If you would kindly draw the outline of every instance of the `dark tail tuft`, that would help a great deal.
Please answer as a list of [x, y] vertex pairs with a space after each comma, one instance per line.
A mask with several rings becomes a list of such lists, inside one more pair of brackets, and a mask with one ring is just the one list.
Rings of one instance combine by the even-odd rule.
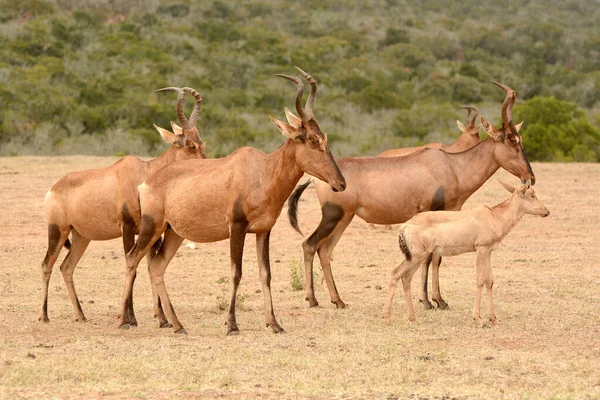
[[297, 211], [298, 203], [299, 199], [312, 180], [310, 178], [305, 184], [299, 185], [288, 199], [288, 215], [289, 221], [293, 228], [304, 237], [298, 225], [297, 215]]
[[409, 248], [408, 247], [405, 236], [404, 235], [404, 230], [401, 230], [401, 231], [399, 235], [399, 246], [407, 261], [411, 261], [412, 259], [412, 255]]
[[70, 250], [71, 247], [71, 243], [69, 239], [67, 238], [64, 244], [64, 247], [69, 250]]

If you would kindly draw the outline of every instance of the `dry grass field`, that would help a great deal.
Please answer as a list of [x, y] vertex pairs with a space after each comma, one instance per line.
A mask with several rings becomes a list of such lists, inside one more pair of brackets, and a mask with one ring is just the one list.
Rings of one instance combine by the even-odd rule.
[[[600, 398], [600, 269], [597, 261], [600, 236], [600, 164], [534, 164], [538, 196], [552, 212], [549, 218], [526, 216], [493, 255], [496, 310], [500, 323], [493, 327], [479, 327], [470, 319], [475, 293], [474, 253], [445, 259], [441, 269], [442, 294], [451, 306], [447, 311], [424, 311], [418, 303], [416, 290], [420, 277], [416, 274], [413, 286], [417, 321], [409, 324], [402, 295], [396, 297], [390, 326], [381, 319], [390, 270], [400, 261], [396, 229], [374, 228], [356, 218], [335, 250], [333, 268], [340, 294], [349, 307], [339, 311], [330, 304], [325, 285], [318, 280], [317, 296], [322, 306], [309, 310], [302, 292], [291, 288], [291, 270], [301, 263], [301, 237], [288, 225], [285, 207], [271, 237], [271, 252], [275, 313], [287, 334], [275, 335], [265, 326], [253, 235], [248, 235], [238, 320], [241, 335], [225, 337], [225, 314], [217, 305], [229, 295], [229, 285], [221, 280], [230, 276], [228, 241], [199, 245], [194, 249], [182, 246], [166, 273], [166, 280], [174, 306], [189, 335], [177, 336], [169, 329], [159, 329], [152, 316], [151, 293], [144, 260], [141, 264], [134, 294], [139, 327], [125, 332], [116, 328], [124, 271], [121, 241], [92, 242], [75, 272], [75, 283], [88, 323], [74, 323], [72, 308], [58, 266], [67, 251], [63, 250], [50, 284], [48, 325], [37, 321], [41, 305], [41, 263], [47, 247], [43, 203], [45, 193], [65, 172], [109, 165], [113, 158], [75, 157], [21, 157], [0, 159], [0, 398], [146, 398], [150, 399], [185, 398], [383, 398], [473, 399], [486, 398], [548, 398], [561, 399]], [[321, 215], [312, 185], [299, 203], [301, 226], [306, 233], [315, 228]], [[493, 178], [464, 205], [497, 204], [508, 195]], [[517, 184], [517, 179], [500, 170], [495, 176]], [[487, 301], [483, 296], [482, 312], [487, 316]]]

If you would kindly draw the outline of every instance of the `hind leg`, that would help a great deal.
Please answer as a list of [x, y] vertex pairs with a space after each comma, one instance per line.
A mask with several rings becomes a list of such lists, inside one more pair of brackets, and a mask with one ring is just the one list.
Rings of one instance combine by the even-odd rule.
[[151, 272], [151, 264], [153, 259], [158, 253], [161, 250], [162, 240], [159, 240], [153, 244], [152, 248], [146, 255], [146, 259], [148, 266], [148, 274], [150, 281], [152, 291], [153, 301], [154, 317], [158, 319], [160, 328], [172, 328], [172, 325], [168, 322], [162, 306], [162, 303], [159, 297], [158, 292], [156, 288], [152, 279]]
[[305, 299], [309, 302], [309, 306], [312, 307], [319, 305], [314, 294], [313, 269], [313, 264], [314, 256], [317, 251], [319, 245], [329, 237], [339, 222], [344, 216], [344, 211], [342, 207], [332, 203], [326, 202], [322, 208], [322, 218], [318, 227], [303, 244], [305, 275]]
[[49, 322], [47, 310], [48, 304], [48, 294], [49, 282], [53, 267], [60, 253], [61, 249], [65, 243], [69, 234], [70, 229], [68, 227], [61, 229], [55, 224], [48, 224], [48, 247], [46, 255], [42, 263], [42, 309], [38, 320], [44, 322]]
[[72, 237], [73, 241], [70, 249], [67, 255], [61, 264], [60, 269], [70, 297], [74, 310], [75, 321], [80, 321], [85, 322], [86, 320], [74, 287], [73, 274], [75, 268], [90, 243], [90, 239], [85, 238], [74, 229], [72, 229]]
[[318, 245], [317, 249], [320, 261], [328, 288], [330, 296], [331, 302], [333, 304], [338, 308], [346, 308], [345, 304], [341, 299], [337, 290], [331, 269], [331, 257], [334, 249], [343, 233], [354, 217], [354, 214], [346, 214], [334, 229], [329, 238]]

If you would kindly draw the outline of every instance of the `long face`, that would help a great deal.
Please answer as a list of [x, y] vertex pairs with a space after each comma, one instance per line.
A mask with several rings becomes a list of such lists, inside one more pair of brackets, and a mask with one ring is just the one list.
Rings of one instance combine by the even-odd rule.
[[494, 151], [494, 157], [501, 167], [519, 178], [524, 182], [531, 179], [532, 184], [535, 184], [535, 177], [523, 147], [521, 137], [518, 133], [518, 129], [513, 125], [514, 129], [506, 124], [501, 131], [497, 129], [481, 116], [481, 124], [484, 129], [496, 143]]
[[199, 158], [204, 159], [206, 158], [205, 147], [205, 142], [200, 137], [196, 128], [193, 128], [193, 132], [183, 132], [182, 128], [172, 122], [173, 133], [156, 125], [154, 125], [157, 130], [160, 134], [164, 141], [172, 145], [176, 155], [176, 160], [185, 160]]
[[320, 129], [317, 122], [313, 119], [303, 123], [299, 130], [304, 132], [296, 139], [296, 158], [300, 166], [304, 172], [328, 183], [335, 192], [344, 191], [346, 187], [345, 179], [333, 157], [327, 142], [327, 137]]
[[527, 214], [536, 215], [544, 217], [547, 217], [550, 213], [546, 206], [538, 199], [535, 192], [533, 188], [529, 187], [531, 188], [526, 189], [524, 193], [522, 191], [518, 194], [522, 199], [522, 205], [523, 211]]
[[319, 179], [329, 184], [333, 190], [337, 192], [346, 190], [346, 182], [329, 149], [326, 136], [320, 129], [317, 122], [313, 119], [306, 121], [302, 121], [291, 113], [286, 109], [288, 120], [295, 126], [270, 118], [273, 122], [283, 134], [293, 140], [295, 144], [295, 152], [296, 162], [302, 171]]

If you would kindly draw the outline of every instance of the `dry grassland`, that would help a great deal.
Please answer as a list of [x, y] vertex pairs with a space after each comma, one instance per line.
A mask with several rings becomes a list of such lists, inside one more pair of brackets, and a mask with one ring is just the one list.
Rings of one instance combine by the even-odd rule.
[[[189, 335], [185, 338], [159, 328], [152, 317], [151, 294], [144, 260], [141, 265], [134, 293], [139, 328], [128, 331], [117, 330], [117, 316], [123, 283], [124, 263], [120, 241], [92, 242], [75, 272], [75, 284], [89, 323], [76, 323], [58, 266], [66, 251], [62, 253], [50, 283], [49, 324], [38, 323], [41, 292], [41, 262], [47, 248], [43, 204], [45, 193], [65, 172], [109, 165], [115, 159], [86, 157], [23, 157], [0, 159], [0, 382], [0, 397], [11, 398], [215, 398], [519, 398], [600, 398], [600, 269], [597, 264], [600, 205], [600, 164], [535, 164], [538, 197], [552, 210], [549, 219], [526, 216], [493, 255], [495, 300], [500, 324], [491, 328], [479, 328], [470, 320], [475, 292], [474, 253], [445, 259], [441, 272], [442, 294], [451, 306], [448, 311], [424, 311], [416, 299], [417, 274], [412, 287], [418, 322], [409, 324], [402, 295], [396, 297], [392, 325], [385, 324], [381, 317], [390, 270], [400, 261], [396, 229], [373, 228], [358, 219], [352, 223], [334, 253], [333, 269], [342, 298], [350, 307], [337, 311], [330, 303], [324, 283], [317, 285], [318, 308], [308, 309], [302, 292], [293, 289], [289, 280], [292, 266], [301, 262], [301, 238], [288, 226], [285, 207], [272, 235], [271, 250], [275, 312], [287, 335], [275, 335], [265, 327], [253, 234], [247, 239], [241, 292], [245, 298], [238, 312], [239, 336], [225, 337], [225, 313], [216, 306], [223, 295], [227, 298], [230, 287], [217, 281], [229, 275], [228, 241], [181, 248], [167, 271], [166, 280], [174, 306]], [[321, 215], [312, 185], [300, 201], [300, 223], [306, 233], [315, 228]], [[500, 202], [508, 195], [493, 178], [468, 201], [464, 208]], [[501, 171], [496, 176], [516, 184], [516, 179]], [[487, 315], [485, 295], [482, 310]]]

